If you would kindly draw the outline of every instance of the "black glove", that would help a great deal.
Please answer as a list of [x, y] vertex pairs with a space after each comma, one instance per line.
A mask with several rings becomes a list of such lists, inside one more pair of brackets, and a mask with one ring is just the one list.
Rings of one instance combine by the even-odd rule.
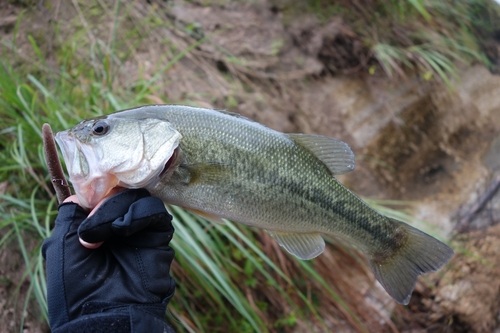
[[[123, 191], [109, 198], [88, 219], [85, 209], [74, 203], [64, 203], [59, 206], [59, 211], [52, 236], [45, 240], [42, 249], [43, 256], [46, 260], [49, 321], [53, 332], [174, 332], [164, 320], [167, 305], [174, 293], [175, 283], [169, 274], [174, 251], [168, 246], [174, 232], [171, 222], [171, 218], [160, 199], [153, 197], [144, 189]], [[80, 244], [79, 237], [90, 243], [104, 242], [98, 249], [87, 249]]]

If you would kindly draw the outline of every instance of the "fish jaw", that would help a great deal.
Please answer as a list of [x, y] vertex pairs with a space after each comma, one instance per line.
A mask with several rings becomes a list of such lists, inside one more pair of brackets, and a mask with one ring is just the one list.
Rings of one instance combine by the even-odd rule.
[[99, 165], [96, 155], [91, 148], [83, 144], [72, 135], [69, 130], [57, 133], [55, 139], [61, 149], [69, 174], [69, 179], [73, 186], [81, 206], [89, 209], [95, 207], [112, 189], [118, 185], [119, 181], [115, 175], [108, 173], [104, 173], [94, 166]]
[[72, 180], [73, 185], [81, 206], [90, 209], [96, 207], [99, 202], [114, 188], [119, 184], [118, 179], [113, 175], [107, 175], [99, 178], [94, 178], [90, 181], [86, 182], [79, 182]]

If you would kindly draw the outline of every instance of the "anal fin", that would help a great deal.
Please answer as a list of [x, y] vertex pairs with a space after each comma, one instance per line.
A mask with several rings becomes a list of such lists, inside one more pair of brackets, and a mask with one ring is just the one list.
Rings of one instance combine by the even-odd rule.
[[303, 260], [307, 260], [315, 258], [323, 252], [325, 247], [325, 243], [323, 237], [318, 233], [296, 233], [272, 231], [266, 230], [278, 243], [290, 253]]

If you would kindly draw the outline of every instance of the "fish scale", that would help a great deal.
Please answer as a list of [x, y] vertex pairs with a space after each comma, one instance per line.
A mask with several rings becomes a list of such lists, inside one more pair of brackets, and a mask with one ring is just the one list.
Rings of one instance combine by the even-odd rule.
[[[204, 198], [205, 210], [216, 215], [225, 213], [227, 218], [252, 224], [251, 212], [264, 201], [273, 206], [264, 217], [258, 221], [260, 227], [272, 230], [311, 232], [317, 232], [318, 223], [308, 223], [317, 213], [321, 201], [307, 200], [306, 196], [313, 197], [318, 188], [324, 187], [324, 183], [336, 183], [323, 164], [297, 148], [290, 139], [281, 133], [257, 126], [242, 118], [234, 122], [234, 116], [216, 113], [216, 117], [228, 118], [232, 121], [218, 121], [219, 130], [204, 131], [205, 126], [197, 127], [197, 123], [205, 123], [205, 119], [214, 117], [210, 114], [201, 117], [193, 124], [193, 117], [188, 116], [180, 121], [178, 117], [169, 116], [165, 119], [171, 123], [184, 135], [180, 146], [188, 163], [200, 164], [205, 163], [227, 165], [234, 173], [229, 177], [220, 177], [221, 182], [227, 181], [226, 195], [233, 205], [236, 198], [241, 198], [236, 215], [228, 216], [219, 195], [211, 196], [212, 192], [200, 193], [198, 186], [212, 190], [207, 184], [191, 185], [184, 188], [174, 178], [161, 182], [153, 191], [170, 202], [177, 201], [185, 207], [190, 208], [190, 200], [197, 201], [200, 196]], [[227, 136], [231, 141], [221, 139], [220, 132], [225, 130], [226, 126], [231, 126], [237, 132], [244, 132], [249, 134], [239, 141]], [[289, 156], [278, 164], [269, 163], [270, 156]], [[307, 170], [322, 169], [322, 181], [317, 177], [312, 177]], [[328, 205], [332, 205], [334, 191], [328, 191]], [[297, 204], [303, 209], [290, 211], [289, 206]], [[287, 191], [281, 201], [276, 191]], [[325, 227], [331, 232], [332, 223], [326, 223]], [[178, 192], [190, 193], [180, 199]], [[283, 185], [279, 187], [270, 186], [275, 182]], [[212, 126], [214, 121], [206, 121], [207, 126]], [[319, 198], [327, 199], [324, 192]], [[285, 222], [281, 227], [275, 222]], [[253, 149], [245, 149], [252, 143]], [[183, 116], [186, 111], [179, 111]], [[325, 209], [324, 213], [331, 213]]]
[[[408, 303], [418, 275], [439, 269], [454, 255], [452, 249], [436, 239], [404, 223], [379, 214], [336, 180], [334, 176], [351, 171], [355, 165], [354, 156], [347, 144], [335, 139], [313, 135], [281, 133], [238, 115], [220, 111], [182, 106], [156, 105], [120, 111], [101, 118], [88, 120], [56, 137], [62, 150], [77, 151], [66, 142], [78, 140], [79, 156], [99, 151], [109, 166], [124, 156], [133, 155], [131, 151], [118, 151], [110, 142], [116, 142], [133, 132], [134, 128], [149, 120], [152, 130], [142, 130], [142, 136], [137, 138], [152, 147], [166, 147], [166, 143], [162, 145], [162, 136], [175, 138], [175, 131], [179, 132], [178, 147], [170, 138], [170, 149], [157, 150], [165, 154], [164, 165], [170, 166], [164, 172], [158, 167], [150, 172], [162, 177], [150, 176], [151, 182], [141, 185], [167, 203], [183, 207], [218, 222], [223, 218], [266, 230], [286, 250], [301, 259], [312, 259], [323, 252], [325, 245], [321, 233], [342, 238], [354, 244], [364, 252], [376, 277], [389, 294], [397, 301], [404, 304]], [[120, 186], [135, 187], [133, 183], [124, 183], [111, 167], [100, 176], [120, 179]], [[142, 170], [148, 170], [147, 159], [142, 158]], [[99, 133], [89, 134], [94, 126], [99, 126]], [[127, 179], [135, 177], [131, 169]], [[159, 157], [160, 153], [153, 152], [149, 155]], [[65, 161], [77, 161], [69, 156]], [[81, 128], [87, 128], [84, 134]]]

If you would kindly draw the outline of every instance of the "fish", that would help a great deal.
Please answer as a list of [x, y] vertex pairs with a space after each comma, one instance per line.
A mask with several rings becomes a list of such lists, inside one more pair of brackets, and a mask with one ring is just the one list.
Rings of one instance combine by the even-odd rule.
[[237, 114], [217, 110], [176, 105], [149, 105], [121, 111], [83, 121], [71, 129], [57, 133], [55, 138], [63, 154], [71, 181], [82, 204], [91, 207], [101, 200], [113, 187], [145, 188], [166, 203], [179, 206], [219, 223], [226, 219], [264, 230], [292, 255], [304, 260], [314, 259], [324, 251], [325, 243], [322, 234], [338, 237], [359, 248], [366, 257], [375, 277], [391, 297], [401, 304], [408, 304], [419, 275], [439, 270], [453, 257], [454, 252], [448, 245], [406, 223], [380, 214], [339, 182], [335, 176], [352, 171], [355, 167], [355, 157], [348, 144], [338, 139], [312, 134], [282, 133]]

